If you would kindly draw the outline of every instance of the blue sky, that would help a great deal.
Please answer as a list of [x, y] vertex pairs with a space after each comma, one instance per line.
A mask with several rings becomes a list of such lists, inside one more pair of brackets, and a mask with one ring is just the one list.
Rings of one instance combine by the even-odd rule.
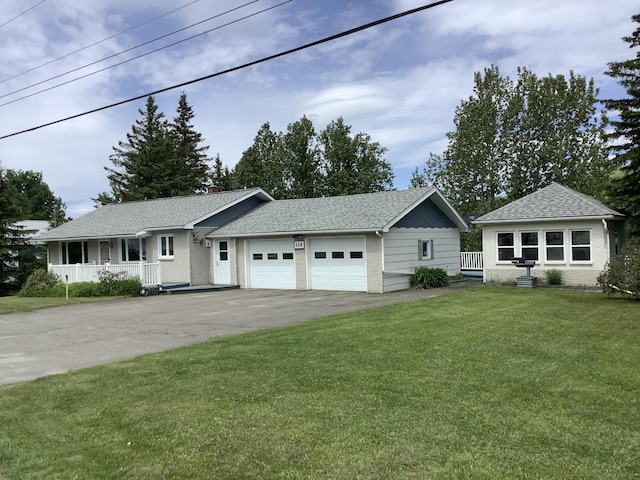
[[[621, 39], [636, 27], [629, 18], [637, 12], [629, 0], [454, 0], [448, 3], [309, 50], [183, 88], [196, 114], [195, 126], [204, 136], [211, 157], [219, 153], [224, 163], [233, 167], [265, 121], [278, 131], [305, 115], [312, 119], [317, 130], [341, 115], [355, 132], [365, 132], [388, 149], [386, 157], [394, 168], [396, 189], [407, 188], [412, 169], [423, 165], [430, 152], [440, 153], [446, 148], [446, 133], [452, 129], [455, 107], [472, 93], [473, 73], [496, 63], [503, 74], [514, 77], [517, 66], [525, 66], [539, 75], [576, 73], [594, 79], [603, 99], [625, 94], [613, 79], [603, 75], [609, 61], [628, 59], [633, 54]], [[48, 0], [0, 28], [0, 81], [13, 76], [185, 5], [168, 16], [0, 84], [0, 103], [15, 102], [0, 107], [0, 136], [12, 133], [206, 75], [267, 56], [427, 3], [420, 0], [296, 0], [181, 44], [26, 99], [22, 97], [279, 4], [283, 0], [135, 0], [92, 0]], [[139, 101], [0, 141], [0, 161], [5, 168], [41, 171], [46, 182], [67, 205], [72, 218], [93, 209], [90, 198], [109, 188], [105, 171], [113, 146], [125, 138], [145, 101]], [[11, 93], [247, 3], [236, 11], [141, 48], [18, 93]], [[0, 25], [39, 3], [39, 0], [6, 1], [0, 14]], [[177, 104], [181, 89], [155, 96], [161, 110], [171, 119]]]

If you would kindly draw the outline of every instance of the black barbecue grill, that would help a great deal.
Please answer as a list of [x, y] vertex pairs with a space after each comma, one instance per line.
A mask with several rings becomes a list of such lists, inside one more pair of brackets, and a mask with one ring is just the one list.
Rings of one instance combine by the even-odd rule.
[[526, 276], [522, 276], [517, 278], [517, 286], [527, 287], [531, 288], [537, 286], [537, 278], [532, 276], [531, 275], [531, 270], [535, 265], [535, 260], [527, 259], [524, 257], [516, 257], [512, 259], [512, 263], [517, 267], [527, 269]]

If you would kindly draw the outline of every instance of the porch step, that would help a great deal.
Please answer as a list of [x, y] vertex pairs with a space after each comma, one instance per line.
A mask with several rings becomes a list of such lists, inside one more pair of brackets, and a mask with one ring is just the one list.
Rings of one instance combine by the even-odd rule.
[[191, 286], [187, 284], [180, 285], [176, 285], [166, 286], [164, 284], [160, 291], [161, 294], [180, 294], [197, 293], [228, 290], [234, 289], [238, 289], [241, 287], [238, 285], [197, 285]]

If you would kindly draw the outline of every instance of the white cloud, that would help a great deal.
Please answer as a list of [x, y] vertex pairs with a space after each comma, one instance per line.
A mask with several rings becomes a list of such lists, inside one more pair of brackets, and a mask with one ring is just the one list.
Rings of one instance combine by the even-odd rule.
[[[389, 149], [387, 157], [396, 171], [396, 187], [406, 187], [411, 170], [424, 162], [430, 152], [440, 153], [446, 146], [446, 133], [451, 130], [455, 107], [471, 94], [473, 74], [494, 62], [504, 74], [515, 76], [516, 66], [525, 66], [540, 75], [574, 73], [594, 78], [604, 95], [618, 91], [614, 80], [604, 75], [608, 61], [629, 58], [630, 51], [620, 37], [632, 33], [631, 15], [637, 13], [627, 0], [566, 2], [539, 0], [533, 2], [457, 0], [408, 17], [267, 63], [185, 87], [196, 114], [196, 126], [204, 135], [212, 157], [217, 153], [232, 167], [252, 142], [259, 127], [268, 121], [275, 131], [307, 114], [318, 130], [340, 115], [356, 132], [364, 131]], [[299, 0], [194, 40], [1, 108], [2, 135], [95, 108], [270, 55], [424, 3], [419, 0], [357, 2]], [[110, 148], [125, 137], [144, 105], [144, 100], [0, 141], [0, 159], [4, 167], [41, 171], [52, 189], [68, 204], [71, 216], [79, 215], [92, 205], [90, 198], [109, 188], [104, 167], [109, 165]], [[58, 0], [45, 3], [5, 26], [0, 41], [5, 61], [0, 63], [0, 80], [106, 37], [187, 3], [177, 4], [170, 0], [98, 0], [91, 2]], [[245, 1], [201, 0], [153, 23], [114, 38], [41, 69], [0, 84], [2, 95], [240, 5]], [[279, 2], [264, 1], [171, 38], [62, 79], [75, 77]], [[168, 118], [173, 116], [180, 91], [175, 90], [157, 96], [157, 102]], [[12, 18], [22, 7], [9, 1], [1, 17]]]

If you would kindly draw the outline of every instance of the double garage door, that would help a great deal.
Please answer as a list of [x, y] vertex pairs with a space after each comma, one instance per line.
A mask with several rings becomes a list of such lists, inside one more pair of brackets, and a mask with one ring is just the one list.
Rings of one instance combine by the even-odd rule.
[[[306, 240], [306, 251], [309, 289], [325, 290], [367, 291], [367, 279], [365, 257], [365, 237], [344, 237], [342, 238], [312, 238]], [[248, 288], [296, 289], [293, 240], [258, 240], [249, 242], [248, 277]]]

